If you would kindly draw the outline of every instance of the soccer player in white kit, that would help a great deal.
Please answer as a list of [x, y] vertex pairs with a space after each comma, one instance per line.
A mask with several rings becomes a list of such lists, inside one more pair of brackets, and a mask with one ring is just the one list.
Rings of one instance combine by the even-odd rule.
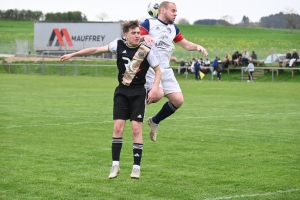
[[[146, 19], [140, 26], [141, 33], [145, 42], [152, 47], [159, 62], [162, 73], [161, 86], [158, 91], [156, 98], [153, 102], [159, 101], [163, 96], [167, 97], [169, 101], [165, 103], [159, 112], [154, 116], [148, 118], [148, 123], [150, 127], [150, 137], [152, 141], [156, 141], [157, 132], [159, 123], [171, 115], [183, 104], [184, 100], [181, 89], [175, 77], [172, 69], [170, 69], [170, 58], [175, 48], [173, 42], [178, 44], [185, 49], [189, 51], [196, 51], [203, 52], [204, 56], [208, 55], [206, 49], [200, 45], [191, 42], [185, 39], [178, 28], [174, 23], [177, 13], [176, 5], [172, 2], [166, 1], [162, 1], [159, 7], [157, 18]], [[148, 91], [152, 88], [154, 82], [155, 72], [150, 68], [147, 73], [145, 86]]]

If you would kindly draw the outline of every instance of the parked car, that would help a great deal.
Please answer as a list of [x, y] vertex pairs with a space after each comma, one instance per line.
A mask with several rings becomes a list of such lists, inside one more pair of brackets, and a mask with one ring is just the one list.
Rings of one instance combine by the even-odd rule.
[[267, 64], [273, 63], [276, 63], [281, 62], [285, 59], [286, 55], [287, 54], [273, 54], [269, 55], [264, 59], [259, 62]]

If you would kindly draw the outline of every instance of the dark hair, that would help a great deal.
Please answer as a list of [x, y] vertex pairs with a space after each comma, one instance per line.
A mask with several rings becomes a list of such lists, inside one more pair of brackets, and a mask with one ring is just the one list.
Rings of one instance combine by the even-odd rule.
[[133, 29], [140, 26], [138, 25], [140, 24], [138, 20], [130, 20], [132, 21], [127, 21], [122, 24], [122, 27], [123, 33], [128, 33], [129, 31], [129, 29]]

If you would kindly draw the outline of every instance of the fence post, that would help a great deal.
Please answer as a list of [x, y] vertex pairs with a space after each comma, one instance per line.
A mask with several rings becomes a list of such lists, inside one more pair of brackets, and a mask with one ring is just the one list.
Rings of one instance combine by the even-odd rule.
[[42, 53], [42, 65], [41, 74], [44, 74], [44, 50]]
[[243, 76], [244, 78], [243, 71], [243, 67], [241, 67], [241, 74], [242, 76], [241, 79], [243, 83]]
[[9, 75], [11, 71], [10, 68], [10, 63], [8, 66], [9, 73]]
[[98, 66], [96, 66], [96, 78], [98, 75]]
[[75, 60], [74, 65], [74, 76], [77, 76], [78, 74], [78, 70], [76, 62], [76, 58]]

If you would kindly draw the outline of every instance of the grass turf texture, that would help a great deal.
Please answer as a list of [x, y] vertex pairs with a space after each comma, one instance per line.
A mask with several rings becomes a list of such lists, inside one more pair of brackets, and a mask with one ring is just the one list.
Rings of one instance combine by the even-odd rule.
[[[121, 172], [117, 179], [107, 180], [111, 163], [111, 154], [110, 149], [113, 124], [112, 117], [112, 105], [113, 91], [117, 83], [116, 77], [82, 77], [10, 75], [0, 73], [0, 111], [0, 199], [156, 199], [227, 199], [231, 197], [235, 199], [298, 199], [300, 194], [299, 151], [300, 140], [299, 131], [299, 83], [257, 83], [204, 81], [198, 84], [192, 79], [179, 79], [185, 98], [185, 103], [174, 115], [161, 123], [157, 143], [151, 142], [148, 135], [148, 126], [143, 123], [144, 149], [141, 168], [142, 172], [140, 180], [131, 180], [129, 176], [132, 166], [132, 139], [129, 122], [126, 126], [121, 157]], [[163, 99], [159, 103], [147, 106], [146, 118], [156, 113], [167, 99]]]

